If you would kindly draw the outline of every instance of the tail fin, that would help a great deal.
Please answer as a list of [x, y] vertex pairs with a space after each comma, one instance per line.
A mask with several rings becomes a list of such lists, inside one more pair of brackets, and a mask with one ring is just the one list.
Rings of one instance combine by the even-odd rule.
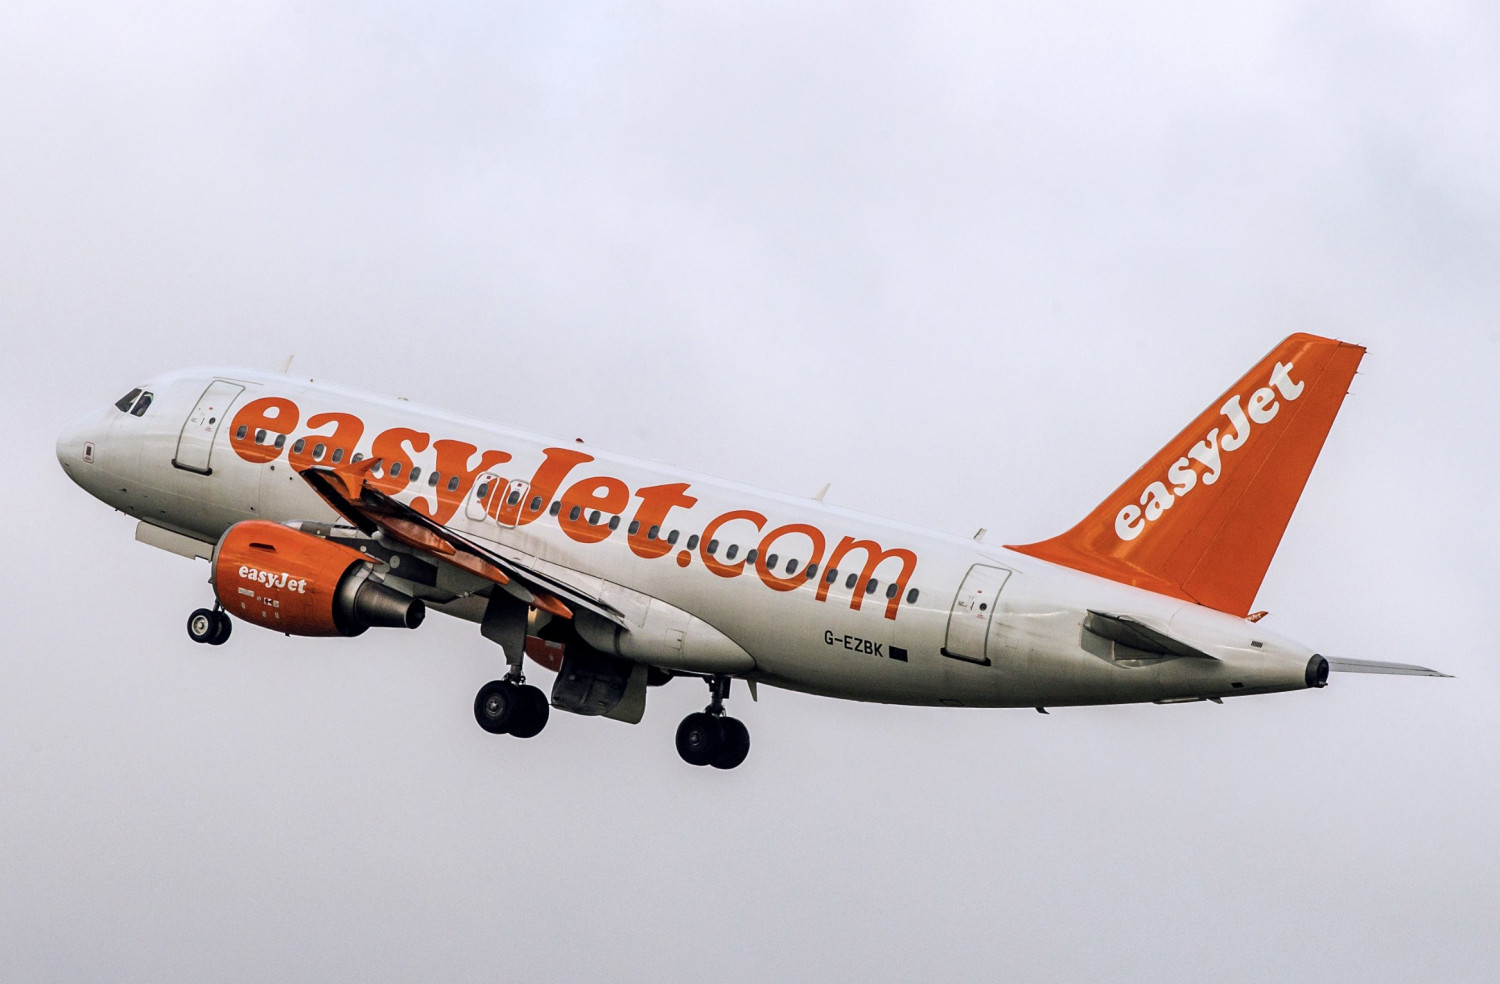
[[1058, 564], [1242, 616], [1247, 614], [1365, 350], [1359, 346], [1306, 334], [1288, 337], [1072, 530], [1051, 539], [1011, 549]]

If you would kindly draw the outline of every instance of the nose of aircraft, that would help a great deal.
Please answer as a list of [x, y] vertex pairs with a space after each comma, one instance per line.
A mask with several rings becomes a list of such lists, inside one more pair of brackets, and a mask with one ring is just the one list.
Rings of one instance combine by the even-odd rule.
[[79, 418], [63, 430], [57, 439], [56, 452], [59, 463], [74, 481], [83, 484], [80, 468], [92, 464], [96, 448], [96, 434], [100, 414], [96, 411]]

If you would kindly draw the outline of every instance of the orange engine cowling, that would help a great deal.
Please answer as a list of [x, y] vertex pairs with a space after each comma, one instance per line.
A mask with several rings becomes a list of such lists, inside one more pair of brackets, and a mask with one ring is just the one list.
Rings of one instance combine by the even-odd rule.
[[285, 633], [308, 636], [356, 636], [372, 626], [417, 628], [426, 614], [423, 602], [374, 580], [371, 575], [375, 560], [356, 550], [270, 521], [243, 521], [226, 531], [215, 549], [213, 568], [215, 590], [222, 608], [241, 619]]

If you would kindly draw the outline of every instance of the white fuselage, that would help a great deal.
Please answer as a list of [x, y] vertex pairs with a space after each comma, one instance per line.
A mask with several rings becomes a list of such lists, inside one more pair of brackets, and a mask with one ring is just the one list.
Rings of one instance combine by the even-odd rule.
[[[243, 519], [333, 522], [338, 518], [292, 467], [292, 454], [322, 464], [377, 457], [418, 476], [392, 494], [504, 556], [519, 557], [588, 594], [609, 593], [636, 604], [645, 661], [671, 669], [732, 673], [765, 684], [835, 697], [892, 703], [967, 706], [1036, 706], [1207, 698], [1305, 688], [1312, 650], [1269, 634], [1246, 620], [1066, 568], [1009, 550], [603, 451], [573, 442], [557, 442], [414, 404], [284, 376], [243, 370], [196, 370], [160, 376], [145, 387], [155, 398], [141, 417], [110, 407], [83, 418], [58, 441], [58, 457], [74, 480], [97, 498], [147, 523], [210, 544]], [[1089, 610], [1123, 615], [1191, 644], [1206, 658], [1156, 657], [1120, 648], [1083, 628]], [[717, 666], [672, 628], [652, 637], [647, 613], [652, 599], [697, 617], [749, 655], [742, 665]], [[484, 610], [483, 597], [439, 583], [402, 585], [440, 610], [478, 621]], [[277, 448], [274, 428], [256, 427], [244, 408], [267, 397], [290, 402], [297, 418]], [[545, 464], [559, 455], [571, 463], [538, 514], [526, 514]], [[518, 507], [495, 518], [482, 506], [480, 492], [518, 492]], [[205, 393], [216, 379], [226, 392], [243, 387], [226, 406], [204, 410]]]

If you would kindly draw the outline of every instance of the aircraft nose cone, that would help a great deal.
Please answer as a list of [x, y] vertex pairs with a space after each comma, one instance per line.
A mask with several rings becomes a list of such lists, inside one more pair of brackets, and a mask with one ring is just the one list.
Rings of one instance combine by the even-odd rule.
[[94, 425], [97, 415], [90, 414], [76, 420], [61, 432], [56, 443], [56, 453], [60, 466], [77, 482], [81, 482], [80, 469], [87, 465], [92, 464], [95, 450]]

